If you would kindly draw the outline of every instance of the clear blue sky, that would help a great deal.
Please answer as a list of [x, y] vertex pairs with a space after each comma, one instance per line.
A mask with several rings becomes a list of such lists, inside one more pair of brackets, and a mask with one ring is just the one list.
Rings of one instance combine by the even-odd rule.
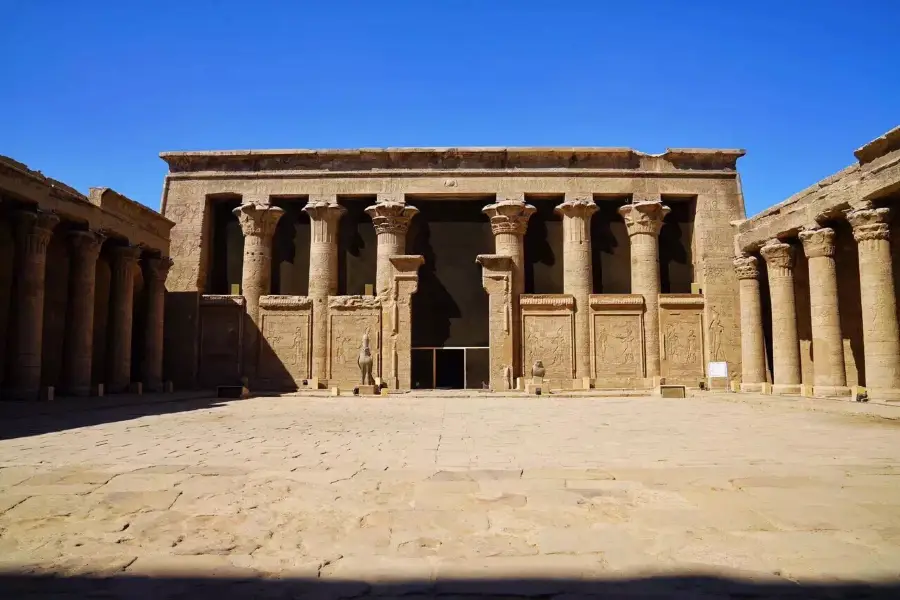
[[755, 213], [854, 161], [852, 150], [900, 123], [900, 4], [897, 0], [843, 1], [644, 1], [638, 2], [503, 0], [314, 1], [229, 0], [0, 0], [0, 82], [0, 152], [84, 191], [90, 186], [108, 186], [157, 209], [165, 170], [159, 151], [215, 149], [499, 145], [628, 146], [651, 153], [670, 147], [742, 147], [749, 153], [739, 162], [749, 214]]

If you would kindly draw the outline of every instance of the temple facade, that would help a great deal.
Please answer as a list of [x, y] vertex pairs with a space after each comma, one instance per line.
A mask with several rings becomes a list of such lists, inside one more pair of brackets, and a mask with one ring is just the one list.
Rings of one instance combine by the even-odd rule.
[[858, 396], [858, 389], [863, 387], [871, 400], [900, 401], [900, 334], [896, 293], [900, 276], [897, 267], [900, 256], [900, 237], [892, 224], [900, 198], [900, 127], [856, 150], [856, 163], [752, 218], [737, 224], [735, 271], [739, 279], [742, 369], [740, 388], [746, 391], [823, 396]]
[[741, 339], [733, 224], [746, 216], [736, 164], [743, 150], [675, 149], [654, 156], [629, 149], [558, 148], [465, 148], [304, 151], [167, 152], [161, 155], [168, 165], [161, 211], [172, 223], [165, 334], [166, 372], [179, 387], [229, 385], [246, 378], [252, 389], [280, 391], [359, 384], [357, 359], [363, 334], [369, 334], [378, 382], [390, 389], [474, 388], [511, 389], [541, 361], [549, 389], [650, 389], [667, 382], [696, 388], [708, 382], [707, 364], [725, 363], [732, 377], [741, 373]]
[[139, 390], [162, 391], [164, 387], [163, 364], [163, 326], [166, 276], [172, 263], [168, 255], [171, 221], [108, 188], [92, 188], [86, 196], [11, 159], [0, 156], [0, 398], [32, 400], [57, 394], [79, 396]]

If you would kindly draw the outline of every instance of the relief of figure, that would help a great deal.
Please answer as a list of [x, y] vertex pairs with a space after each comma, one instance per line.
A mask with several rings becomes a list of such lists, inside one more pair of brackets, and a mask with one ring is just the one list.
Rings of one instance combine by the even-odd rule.
[[374, 385], [374, 380], [372, 375], [373, 359], [370, 348], [369, 330], [367, 327], [362, 339], [362, 344], [357, 361], [361, 374], [361, 385]]
[[710, 340], [710, 359], [715, 362], [726, 360], [722, 350], [722, 338], [724, 331], [724, 327], [716, 310], [711, 308], [710, 311], [709, 336]]

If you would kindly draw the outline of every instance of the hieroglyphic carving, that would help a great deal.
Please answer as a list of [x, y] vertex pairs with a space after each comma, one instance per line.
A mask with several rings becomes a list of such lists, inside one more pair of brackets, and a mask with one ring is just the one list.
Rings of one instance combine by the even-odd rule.
[[595, 377], [599, 379], [610, 376], [620, 376], [641, 377], [643, 360], [642, 323], [640, 314], [618, 314], [598, 313], [593, 316], [594, 346], [595, 360], [594, 367]]
[[539, 360], [543, 361], [547, 378], [556, 379], [571, 379], [573, 375], [573, 318], [571, 314], [546, 313], [531, 313], [525, 312], [522, 320], [523, 336], [523, 365], [531, 365]]
[[374, 376], [381, 376], [381, 312], [370, 309], [343, 310], [339, 308], [331, 312], [329, 320], [329, 383], [348, 385], [357, 385], [359, 381], [359, 367], [357, 363], [361, 336], [368, 328], [370, 339], [370, 345], [374, 361], [372, 371]]
[[670, 296], [661, 295], [660, 333], [662, 350], [662, 376], [666, 378], [667, 383], [676, 383], [695, 384], [704, 377], [703, 299], [699, 296], [686, 295]]
[[263, 335], [258, 368], [258, 376], [277, 384], [293, 383], [298, 385], [310, 376], [309, 369], [309, 337], [310, 319], [308, 310], [301, 312], [289, 312], [279, 309], [277, 312], [267, 311], [262, 315], [262, 331]]

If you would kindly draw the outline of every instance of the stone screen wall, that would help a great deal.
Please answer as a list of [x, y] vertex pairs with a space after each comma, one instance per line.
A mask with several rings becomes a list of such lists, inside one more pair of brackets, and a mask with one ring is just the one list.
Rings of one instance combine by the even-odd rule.
[[328, 318], [328, 375], [329, 385], [338, 385], [342, 387], [352, 387], [360, 383], [360, 370], [357, 362], [364, 333], [368, 331], [371, 352], [373, 357], [373, 376], [378, 377], [382, 375], [381, 347], [382, 333], [382, 304], [380, 298], [363, 296], [334, 296], [329, 299]]
[[572, 296], [561, 294], [532, 295], [527, 294], [520, 297], [522, 337], [522, 363], [526, 377], [530, 376], [532, 367], [537, 360], [542, 361], [546, 371], [544, 377], [555, 380], [571, 380], [574, 376], [575, 345], [574, 340], [574, 300]]
[[661, 375], [667, 384], [687, 385], [695, 388], [705, 377], [706, 354], [704, 347], [704, 338], [703, 315], [704, 301], [702, 295], [682, 294], [660, 294], [660, 311]]
[[223, 295], [206, 295], [200, 299], [199, 374], [198, 378], [201, 387], [215, 387], [219, 385], [233, 385], [238, 383], [242, 375], [242, 366], [243, 326], [245, 318], [243, 297]]
[[591, 312], [592, 374], [597, 388], [638, 388], [644, 386], [643, 296], [630, 295], [594, 295], [590, 297]]
[[312, 303], [308, 297], [301, 296], [269, 295], [260, 297], [261, 325], [260, 347], [256, 376], [257, 382], [263, 389], [284, 390], [297, 390], [311, 377], [311, 343]]

